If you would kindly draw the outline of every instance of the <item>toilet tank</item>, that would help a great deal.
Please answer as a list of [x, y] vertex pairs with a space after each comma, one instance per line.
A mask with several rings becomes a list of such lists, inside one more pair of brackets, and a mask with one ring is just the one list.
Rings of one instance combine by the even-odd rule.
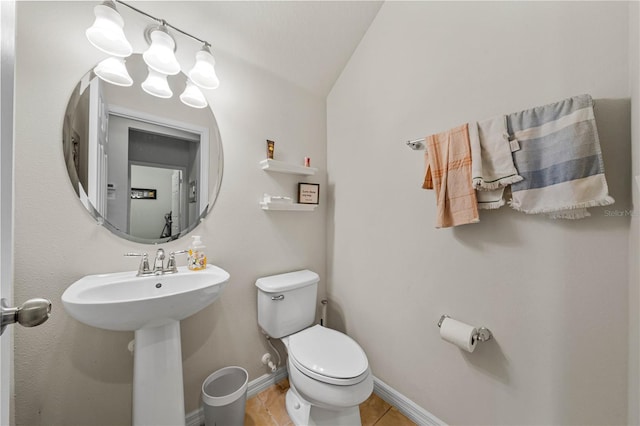
[[315, 319], [316, 308], [317, 288], [319, 277], [317, 273], [307, 270], [292, 272], [260, 278], [255, 282], [258, 289], [258, 322], [261, 328], [272, 338], [279, 338], [293, 334], [312, 325]]

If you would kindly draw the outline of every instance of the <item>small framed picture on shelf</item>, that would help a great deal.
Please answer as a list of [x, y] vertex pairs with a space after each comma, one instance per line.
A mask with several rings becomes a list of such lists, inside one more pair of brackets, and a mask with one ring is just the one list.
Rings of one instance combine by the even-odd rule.
[[275, 142], [271, 140], [266, 140], [267, 144], [267, 152], [266, 150], [267, 155], [267, 159], [274, 159]]
[[320, 185], [312, 183], [298, 183], [298, 204], [319, 204], [319, 193]]

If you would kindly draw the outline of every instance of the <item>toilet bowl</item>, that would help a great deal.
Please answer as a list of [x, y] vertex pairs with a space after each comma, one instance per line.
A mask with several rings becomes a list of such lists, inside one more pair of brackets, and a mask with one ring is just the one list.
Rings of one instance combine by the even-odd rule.
[[289, 355], [287, 364], [290, 386], [287, 396], [287, 412], [296, 425], [360, 425], [359, 405], [369, 397], [373, 390], [373, 379], [365, 353], [354, 340], [338, 331], [316, 325], [282, 339]]
[[306, 270], [258, 279], [256, 283], [259, 289], [258, 304], [258, 322], [265, 333], [272, 337], [281, 338], [288, 353], [287, 365], [290, 387], [286, 396], [286, 406], [288, 414], [296, 426], [317, 425], [335, 426], [350, 425], [361, 425], [359, 405], [369, 397], [373, 390], [373, 379], [365, 352], [352, 338], [338, 331], [318, 325], [312, 325], [315, 314], [316, 291], [319, 278], [315, 273]]

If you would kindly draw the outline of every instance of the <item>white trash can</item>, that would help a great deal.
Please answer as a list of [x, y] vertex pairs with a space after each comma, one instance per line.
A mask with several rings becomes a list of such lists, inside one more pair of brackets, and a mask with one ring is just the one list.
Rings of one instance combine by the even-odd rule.
[[240, 367], [232, 366], [220, 369], [207, 377], [202, 386], [202, 401], [204, 406], [205, 426], [244, 426], [244, 421], [248, 379], [248, 374], [246, 370]]

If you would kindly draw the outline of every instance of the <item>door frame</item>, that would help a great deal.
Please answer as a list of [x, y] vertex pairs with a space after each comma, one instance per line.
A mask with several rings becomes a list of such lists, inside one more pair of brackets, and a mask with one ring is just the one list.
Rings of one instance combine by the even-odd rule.
[[[15, 0], [2, 0], [0, 4], [0, 296], [8, 300], [11, 306], [13, 299], [13, 165], [14, 131], [15, 32]], [[13, 366], [13, 327], [7, 327], [0, 340], [0, 425], [10, 425], [11, 398], [14, 393]]]

